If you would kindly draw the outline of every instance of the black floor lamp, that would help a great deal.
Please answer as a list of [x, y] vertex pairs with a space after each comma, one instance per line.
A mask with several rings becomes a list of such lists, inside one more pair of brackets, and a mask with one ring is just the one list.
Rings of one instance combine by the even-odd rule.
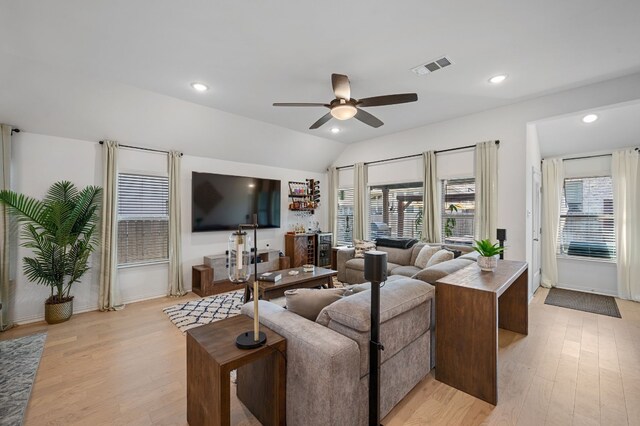
[[369, 251], [364, 254], [365, 267], [364, 270], [365, 279], [371, 282], [371, 310], [370, 319], [371, 323], [369, 389], [369, 426], [380, 426], [380, 351], [385, 349], [380, 342], [380, 283], [386, 281], [387, 275], [387, 253], [380, 251]]

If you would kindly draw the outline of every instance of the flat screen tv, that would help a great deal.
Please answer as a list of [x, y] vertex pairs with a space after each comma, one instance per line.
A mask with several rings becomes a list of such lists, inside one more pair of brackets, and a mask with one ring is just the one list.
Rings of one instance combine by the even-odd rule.
[[281, 181], [269, 179], [206, 173], [192, 172], [192, 232], [200, 232], [237, 229], [239, 224], [253, 223], [253, 214], [257, 214], [259, 228], [280, 228], [281, 190]]

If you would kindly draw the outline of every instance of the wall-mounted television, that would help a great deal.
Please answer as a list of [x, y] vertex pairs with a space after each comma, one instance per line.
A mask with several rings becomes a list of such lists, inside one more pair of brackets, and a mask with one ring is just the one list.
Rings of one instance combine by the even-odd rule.
[[192, 232], [201, 232], [237, 229], [239, 224], [253, 223], [253, 214], [257, 214], [259, 228], [280, 228], [281, 192], [281, 181], [277, 180], [207, 173], [192, 172]]

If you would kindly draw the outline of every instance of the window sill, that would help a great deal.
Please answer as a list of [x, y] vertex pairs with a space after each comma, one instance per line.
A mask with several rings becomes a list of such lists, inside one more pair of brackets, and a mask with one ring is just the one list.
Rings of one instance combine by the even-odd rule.
[[591, 262], [611, 264], [615, 265], [617, 263], [615, 258], [613, 259], [597, 258], [593, 257], [573, 256], [561, 254], [557, 254], [556, 257], [558, 259], [565, 260], [580, 261]]
[[166, 260], [162, 260], [145, 262], [132, 263], [120, 265], [117, 266], [117, 269], [125, 269], [143, 266], [150, 266], [164, 264], [168, 264], [169, 260], [167, 258]]

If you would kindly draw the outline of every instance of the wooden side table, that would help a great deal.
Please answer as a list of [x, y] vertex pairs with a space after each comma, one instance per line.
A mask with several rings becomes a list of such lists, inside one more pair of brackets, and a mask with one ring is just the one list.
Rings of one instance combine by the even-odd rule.
[[239, 350], [235, 345], [236, 337], [243, 332], [253, 330], [253, 320], [242, 314], [187, 331], [187, 421], [191, 426], [208, 425], [230, 425], [230, 372], [238, 368], [238, 397], [263, 425], [285, 425], [286, 379], [285, 355], [286, 351], [286, 339], [264, 326], [260, 328], [267, 336], [267, 344], [259, 348], [250, 350]]
[[498, 399], [498, 327], [526, 335], [528, 334], [528, 272], [527, 263], [519, 261], [499, 260], [497, 268], [494, 272], [484, 272], [474, 263], [436, 282], [436, 380], [440, 381], [490, 403], [496, 406]]

